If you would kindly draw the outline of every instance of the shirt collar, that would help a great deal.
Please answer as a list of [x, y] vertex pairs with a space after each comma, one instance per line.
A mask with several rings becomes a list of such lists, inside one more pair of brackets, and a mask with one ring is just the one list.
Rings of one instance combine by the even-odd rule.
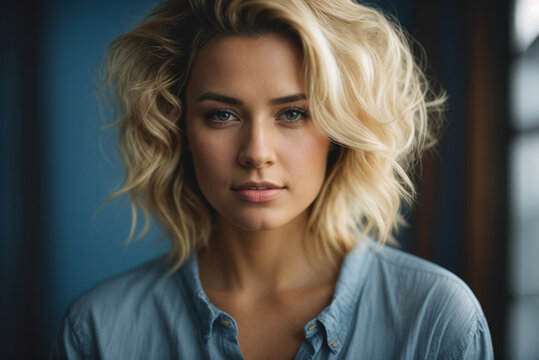
[[202, 337], [207, 344], [215, 322], [222, 312], [211, 304], [207, 296], [203, 291], [200, 279], [196, 252], [192, 253], [185, 262], [180, 269], [178, 278], [180, 282], [181, 287], [186, 290], [186, 297], [194, 308], [200, 327]]
[[[327, 346], [335, 353], [339, 352], [349, 330], [368, 272], [372, 258], [369, 248], [374, 247], [374, 242], [368, 238], [364, 238], [345, 258], [342, 264], [331, 304], [323, 310], [317, 318], [306, 325], [307, 327], [318, 322], [322, 324], [325, 330]], [[201, 329], [201, 334], [204, 341], [208, 341], [214, 325], [219, 317], [223, 317], [233, 322], [231, 317], [211, 304], [207, 296], [204, 292], [200, 281], [197, 257], [196, 253], [192, 253], [185, 262], [180, 269], [178, 278], [183, 289], [187, 290], [187, 298], [191, 301], [196, 313]]]

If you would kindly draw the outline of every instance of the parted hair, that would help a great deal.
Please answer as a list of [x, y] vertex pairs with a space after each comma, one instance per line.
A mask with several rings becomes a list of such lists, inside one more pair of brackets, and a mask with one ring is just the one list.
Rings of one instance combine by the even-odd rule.
[[124, 194], [130, 195], [132, 210], [131, 238], [135, 232], [139, 210], [146, 216], [146, 230], [151, 216], [162, 225], [163, 235], [171, 239], [170, 261], [172, 270], [177, 269], [189, 254], [202, 248], [207, 244], [215, 226], [212, 210], [198, 188], [182, 125], [185, 105], [184, 94], [192, 68], [203, 48], [213, 41], [226, 36], [259, 36], [276, 33], [292, 38], [302, 52], [306, 91], [312, 120], [320, 131], [333, 142], [333, 150], [329, 153], [327, 175], [321, 190], [310, 209], [309, 229], [313, 247], [320, 254], [329, 258], [345, 254], [368, 233], [382, 243], [393, 240], [392, 233], [403, 222], [400, 213], [401, 205], [414, 201], [415, 191], [411, 174], [424, 150], [436, 142], [436, 134], [445, 99], [443, 92], [433, 90], [424, 72], [424, 64], [413, 50], [421, 49], [404, 32], [396, 22], [376, 9], [347, 0], [169, 0], [157, 6], [131, 30], [121, 35], [111, 43], [103, 62], [104, 88], [112, 89], [116, 108], [114, 125], [119, 125], [120, 149], [125, 163], [126, 177], [122, 187], [111, 198]]

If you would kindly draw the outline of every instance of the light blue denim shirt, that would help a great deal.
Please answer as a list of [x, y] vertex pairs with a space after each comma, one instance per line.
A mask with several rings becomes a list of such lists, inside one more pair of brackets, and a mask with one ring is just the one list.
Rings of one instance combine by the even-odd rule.
[[[470, 290], [459, 278], [438, 266], [390, 247], [379, 248], [371, 240], [365, 240], [344, 259], [331, 304], [304, 326], [305, 340], [297, 352], [296, 359], [493, 359], [493, 352], [488, 326], [479, 304]], [[161, 258], [97, 285], [82, 295], [69, 307], [52, 354], [54, 359], [243, 359], [237, 340], [238, 329], [235, 320], [229, 315], [211, 304], [203, 290], [199, 278], [197, 257], [193, 254], [175, 274], [164, 277], [167, 267]]]

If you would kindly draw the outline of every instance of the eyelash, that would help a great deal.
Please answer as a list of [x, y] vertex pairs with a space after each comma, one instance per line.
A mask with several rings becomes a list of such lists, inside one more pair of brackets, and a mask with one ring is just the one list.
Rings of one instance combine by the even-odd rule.
[[301, 118], [297, 120], [291, 121], [285, 121], [287, 125], [288, 126], [293, 127], [301, 125], [304, 121], [309, 119], [309, 115], [308, 111], [302, 108], [298, 107], [289, 107], [280, 112], [277, 116], [278, 118], [284, 115], [285, 113], [290, 112], [296, 112], [300, 114]]
[[238, 116], [230, 109], [222, 108], [224, 109], [218, 109], [209, 111], [204, 115], [204, 119], [210, 124], [217, 127], [222, 127], [227, 126], [230, 121], [223, 121], [215, 120], [214, 118], [216, 115], [226, 113], [231, 115], [236, 118], [238, 118]]
[[[304, 121], [310, 118], [308, 111], [300, 107], [288, 107], [277, 114], [276, 118], [278, 119], [288, 112], [297, 112], [301, 117], [300, 119], [291, 121], [284, 120], [286, 126], [293, 127], [301, 125]], [[213, 119], [215, 116], [224, 113], [229, 114], [236, 118], [240, 118], [230, 109], [225, 108], [208, 111], [204, 116], [205, 120], [213, 126], [219, 127], [223, 127], [228, 125], [231, 121], [221, 121]]]

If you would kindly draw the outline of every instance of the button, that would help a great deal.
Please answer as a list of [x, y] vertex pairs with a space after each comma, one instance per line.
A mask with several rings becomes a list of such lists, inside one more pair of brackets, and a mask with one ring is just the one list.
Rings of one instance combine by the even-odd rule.
[[338, 348], [339, 344], [340, 343], [336, 340], [335, 340], [331, 343], [332, 347], [337, 348]]
[[308, 331], [312, 331], [316, 328], [318, 324], [316, 323], [314, 323], [314, 324], [308, 327], [307, 329]]
[[220, 323], [224, 326], [228, 327], [230, 324], [231, 323], [223, 318], [221, 318], [220, 321]]

